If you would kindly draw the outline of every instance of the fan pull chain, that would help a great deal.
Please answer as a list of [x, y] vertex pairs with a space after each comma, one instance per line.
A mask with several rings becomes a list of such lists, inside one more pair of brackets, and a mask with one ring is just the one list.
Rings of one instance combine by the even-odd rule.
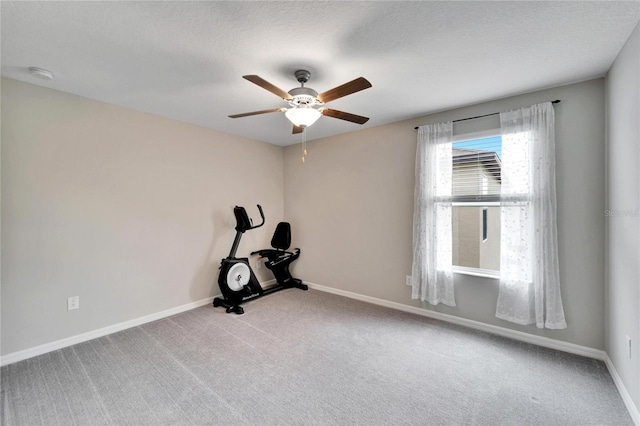
[[307, 139], [306, 126], [303, 130], [302, 135], [302, 155], [301, 159], [303, 164], [305, 163], [305, 158], [307, 155], [307, 151], [306, 147], [307, 143]]

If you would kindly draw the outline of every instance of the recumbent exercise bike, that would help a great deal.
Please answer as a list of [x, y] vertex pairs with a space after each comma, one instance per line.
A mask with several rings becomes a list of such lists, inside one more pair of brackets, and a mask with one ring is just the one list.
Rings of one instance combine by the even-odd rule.
[[249, 264], [248, 258], [236, 258], [235, 256], [242, 236], [246, 231], [258, 228], [264, 225], [265, 219], [261, 205], [256, 205], [263, 221], [258, 225], [254, 226], [244, 207], [234, 206], [234, 213], [237, 223], [235, 228], [236, 234], [229, 256], [221, 261], [218, 283], [224, 298], [214, 298], [213, 303], [214, 307], [224, 306], [227, 313], [233, 312], [239, 315], [244, 313], [244, 309], [239, 305], [248, 301], [285, 289], [293, 287], [308, 291], [308, 286], [302, 283], [300, 279], [293, 278], [289, 270], [289, 265], [299, 257], [301, 249], [297, 248], [292, 252], [287, 251], [291, 243], [291, 230], [289, 222], [280, 222], [277, 226], [271, 241], [272, 248], [255, 251], [250, 255], [258, 255], [266, 259], [264, 263], [267, 268], [271, 270], [277, 282], [275, 286], [265, 289], [261, 287]]

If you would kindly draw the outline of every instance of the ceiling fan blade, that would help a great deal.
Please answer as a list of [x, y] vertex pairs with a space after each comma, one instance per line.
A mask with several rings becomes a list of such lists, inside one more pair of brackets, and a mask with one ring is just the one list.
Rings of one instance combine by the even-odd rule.
[[227, 116], [230, 118], [237, 118], [256, 115], [275, 112], [285, 112], [287, 108], [277, 108], [273, 109], [257, 111], [250, 112], [238, 114]]
[[322, 102], [326, 103], [334, 100], [357, 92], [368, 88], [372, 87], [371, 83], [363, 77], [360, 77], [342, 85], [329, 90], [322, 93], [317, 96], [317, 99]]
[[319, 110], [322, 114], [322, 115], [330, 117], [348, 121], [359, 124], [364, 124], [370, 119], [367, 117], [361, 116], [345, 112], [327, 108], [324, 108]]
[[292, 134], [298, 134], [303, 132], [305, 128], [294, 125], [293, 124], [293, 129]]
[[256, 75], [244, 75], [243, 78], [269, 91], [273, 93], [284, 100], [288, 100], [293, 99], [291, 95], [285, 91], [268, 82], [260, 77]]

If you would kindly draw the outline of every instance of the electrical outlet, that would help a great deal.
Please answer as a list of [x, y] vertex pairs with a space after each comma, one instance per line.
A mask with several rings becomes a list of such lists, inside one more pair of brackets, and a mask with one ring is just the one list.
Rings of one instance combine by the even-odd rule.
[[628, 336], [626, 336], [627, 342], [628, 354], [629, 358], [632, 358], [632, 341], [630, 337]]
[[406, 280], [405, 282], [407, 286], [412, 286], [412, 277], [408, 275], [406, 276]]
[[73, 297], [69, 297], [68, 299], [68, 303], [67, 305], [68, 311], [73, 310], [79, 309], [79, 296], [75, 296]]

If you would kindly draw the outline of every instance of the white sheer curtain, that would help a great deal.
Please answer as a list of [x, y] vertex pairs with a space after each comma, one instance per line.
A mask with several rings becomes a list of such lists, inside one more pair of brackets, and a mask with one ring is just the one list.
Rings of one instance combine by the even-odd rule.
[[520, 324], [535, 324], [539, 328], [561, 329], [566, 327], [560, 291], [558, 260], [556, 219], [555, 161], [554, 110], [550, 102], [500, 114], [502, 134], [501, 232], [500, 285], [496, 314], [498, 318]]
[[451, 204], [452, 170], [452, 148], [453, 122], [421, 126], [418, 132], [414, 203], [413, 232], [412, 298], [428, 302], [433, 305], [441, 303], [455, 307], [453, 284], [452, 261], [452, 227]]

